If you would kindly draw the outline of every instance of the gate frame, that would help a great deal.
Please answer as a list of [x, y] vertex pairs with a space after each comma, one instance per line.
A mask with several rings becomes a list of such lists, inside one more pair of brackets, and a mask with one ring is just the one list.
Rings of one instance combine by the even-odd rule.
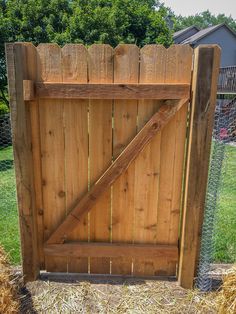
[[[214, 117], [217, 83], [220, 61], [220, 48], [216, 45], [200, 45], [194, 52], [194, 61], [192, 82], [191, 86], [190, 117], [187, 162], [185, 171], [184, 200], [181, 229], [180, 252], [178, 274], [178, 279], [181, 286], [185, 288], [192, 288], [194, 276], [198, 259], [201, 236], [201, 229], [204, 211], [204, 203], [206, 192], [211, 141]], [[34, 69], [28, 70], [24, 50], [27, 43], [12, 43], [6, 45], [9, 93], [10, 98], [12, 129], [17, 189], [18, 205], [21, 235], [21, 244], [24, 279], [28, 281], [35, 280], [39, 275], [40, 265], [37, 246], [38, 240], [36, 217], [35, 194], [33, 166], [33, 157], [30, 134], [31, 127], [30, 122], [30, 105], [35, 93], [30, 80], [34, 80]], [[137, 249], [142, 250], [142, 245]]]
[[185, 288], [192, 288], [198, 264], [200, 249], [201, 236], [204, 212], [205, 201], [208, 177], [208, 173], [211, 145], [217, 90], [217, 85], [220, 63], [221, 51], [218, 45], [201, 45], [195, 49], [193, 74], [192, 81], [192, 95], [190, 111], [190, 120], [186, 172], [184, 199], [182, 218], [182, 222], [180, 246], [180, 255], [178, 273], [178, 280], [180, 285]]

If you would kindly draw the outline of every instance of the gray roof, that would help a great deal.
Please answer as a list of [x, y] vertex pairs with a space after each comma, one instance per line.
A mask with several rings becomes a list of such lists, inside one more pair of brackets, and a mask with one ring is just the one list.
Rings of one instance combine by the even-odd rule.
[[193, 44], [195, 43], [202, 38], [213, 32], [219, 28], [223, 26], [227, 28], [229, 30], [236, 36], [236, 33], [231, 29], [224, 23], [216, 25], [215, 25], [201, 30], [195, 34], [181, 42], [181, 44]]
[[175, 32], [173, 36], [174, 39], [178, 37], [186, 32], [188, 32], [190, 30], [195, 28], [195, 29], [199, 31], [200, 29], [197, 27], [193, 25], [193, 26], [188, 27], [179, 31]]

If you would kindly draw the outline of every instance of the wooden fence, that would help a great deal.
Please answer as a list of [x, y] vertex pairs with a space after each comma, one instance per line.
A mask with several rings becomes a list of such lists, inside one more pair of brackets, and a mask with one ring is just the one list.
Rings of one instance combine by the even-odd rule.
[[171, 46], [168, 50], [158, 45], [148, 45], [140, 49], [134, 45], [120, 45], [114, 49], [107, 45], [93, 45], [87, 49], [82, 45], [67, 44], [62, 48], [54, 44], [40, 44], [37, 48], [29, 43], [16, 43], [6, 45], [12, 123], [23, 263], [25, 280], [33, 280], [38, 277], [39, 271], [113, 274], [147, 276], [178, 276], [180, 285], [191, 288], [196, 267], [207, 179], [208, 166], [220, 54], [218, 46], [201, 46], [194, 51], [188, 45]]
[[218, 86], [217, 90], [219, 94], [235, 94], [236, 92], [236, 66], [230, 66], [226, 67], [220, 68], [219, 75]]

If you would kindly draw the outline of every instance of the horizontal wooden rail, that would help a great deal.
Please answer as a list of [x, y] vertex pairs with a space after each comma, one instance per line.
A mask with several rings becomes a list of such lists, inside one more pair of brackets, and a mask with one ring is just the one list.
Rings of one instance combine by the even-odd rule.
[[79, 200], [62, 223], [53, 233], [47, 241], [47, 244], [64, 243], [68, 233], [73, 231], [83, 216], [89, 212], [108, 187], [112, 185], [117, 178], [128, 168], [131, 162], [135, 159], [145, 146], [154, 136], [160, 130], [171, 120], [175, 114], [189, 99], [181, 99], [183, 100], [175, 101], [171, 100], [165, 102], [173, 104], [167, 104], [161, 107], [158, 112], [156, 112], [124, 150], [91, 188], [89, 192], [84, 195], [81, 200]]
[[144, 244], [131, 244], [109, 243], [91, 243], [81, 242], [79, 243], [51, 244], [44, 246], [44, 251], [46, 255], [55, 256], [85, 257], [109, 257], [113, 258], [118, 257], [125, 257], [129, 256], [137, 258], [140, 257], [163, 258], [161, 257], [167, 258], [172, 261], [178, 261], [178, 247], [173, 245], [166, 245]]
[[53, 83], [35, 82], [27, 80], [23, 83], [24, 89], [24, 98], [27, 102], [37, 97], [39, 98], [70, 99], [176, 99], [189, 98], [190, 92], [190, 84], [91, 84], [61, 83]]

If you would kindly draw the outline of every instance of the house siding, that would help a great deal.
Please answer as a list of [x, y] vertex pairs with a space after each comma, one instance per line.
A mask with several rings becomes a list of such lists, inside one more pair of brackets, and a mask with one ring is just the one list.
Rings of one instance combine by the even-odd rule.
[[221, 67], [236, 65], [236, 36], [230, 31], [225, 27], [224, 26], [219, 28], [215, 31], [198, 40], [194, 47], [198, 46], [200, 44], [218, 44], [221, 48]]

